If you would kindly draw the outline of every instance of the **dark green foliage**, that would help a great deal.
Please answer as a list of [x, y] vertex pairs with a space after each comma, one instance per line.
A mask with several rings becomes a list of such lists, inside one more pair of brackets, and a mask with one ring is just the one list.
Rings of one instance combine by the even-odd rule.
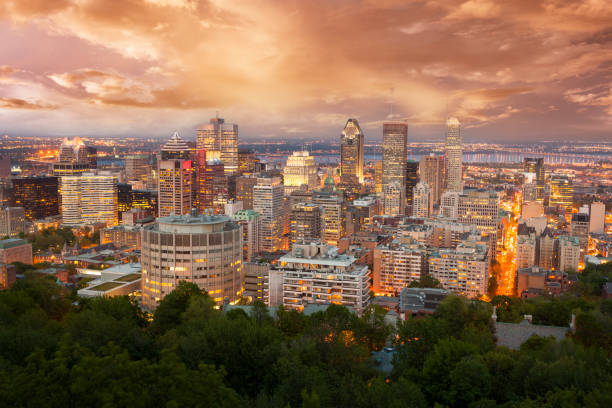
[[[422, 408], [429, 407], [511, 408], [520, 407], [612, 407], [612, 378], [610, 366], [610, 305], [605, 301], [588, 301], [580, 297], [526, 301], [500, 297], [495, 299], [499, 317], [517, 321], [525, 310], [553, 325], [575, 312], [577, 332], [560, 344], [550, 338], [531, 337], [518, 352], [495, 346], [490, 304], [449, 295], [432, 316], [404, 321], [395, 330], [385, 323], [385, 310], [372, 305], [360, 317], [337, 305], [309, 316], [279, 308], [274, 318], [263, 303], [225, 313], [215, 308], [212, 299], [193, 284], [181, 283], [175, 291], [165, 297], [150, 319], [127, 297], [68, 300], [70, 295], [51, 279], [28, 271], [27, 278], [0, 295], [0, 406], [99, 407], [328, 407]], [[394, 369], [390, 376], [377, 371], [370, 353], [392, 342], [395, 348]]]

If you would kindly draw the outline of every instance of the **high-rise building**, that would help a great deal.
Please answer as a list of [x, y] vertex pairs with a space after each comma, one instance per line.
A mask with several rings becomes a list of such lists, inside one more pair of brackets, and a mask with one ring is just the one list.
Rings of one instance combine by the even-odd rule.
[[461, 192], [463, 188], [462, 181], [462, 140], [461, 136], [460, 123], [458, 119], [453, 117], [448, 119], [446, 123], [445, 159], [444, 160], [446, 169], [445, 173], [446, 177], [446, 191], [450, 191]]
[[459, 197], [459, 192], [448, 191], [441, 194], [440, 215], [444, 217], [452, 220], [456, 220], [458, 215]]
[[422, 156], [419, 167], [419, 175], [420, 181], [428, 184], [432, 191], [433, 204], [437, 204], [440, 202], [440, 198], [443, 191], [444, 175], [444, 156], [435, 156], [433, 153], [428, 156]]
[[283, 171], [283, 183], [285, 187], [285, 194], [288, 195], [293, 191], [302, 187], [302, 186], [306, 186], [307, 190], [315, 190], [318, 186], [317, 165], [315, 164], [314, 157], [310, 155], [308, 151], [298, 151], [289, 156]]
[[58, 158], [57, 162], [53, 163], [53, 174], [57, 176], [81, 174], [81, 173], [89, 171], [92, 167], [92, 163], [93, 159], [88, 155], [88, 150], [83, 141], [78, 136], [73, 139], [65, 138], [60, 146]]
[[590, 220], [589, 227], [589, 232], [596, 234], [603, 234], [605, 231], [605, 204], [602, 202], [593, 202], [590, 206], [589, 216]]
[[256, 168], [259, 163], [259, 160], [256, 156], [255, 152], [251, 149], [238, 148], [238, 175], [249, 174], [256, 172]]
[[374, 249], [373, 256], [373, 291], [377, 294], [383, 294], [392, 296], [396, 295], [413, 281], [418, 281], [422, 275], [427, 274], [427, 251], [422, 245], [412, 244], [401, 244], [397, 240], [387, 245], [379, 246]]
[[189, 214], [178, 216], [161, 217], [153, 224], [143, 228], [141, 241], [142, 249], [141, 255], [143, 290], [142, 303], [149, 310], [155, 309], [160, 301], [175, 288], [180, 280], [195, 283], [201, 290], [206, 290], [217, 305], [221, 305], [226, 301], [232, 302], [238, 299], [243, 276], [242, 259], [242, 232], [241, 227], [224, 216], [214, 215], [197, 215], [194, 211]]
[[259, 213], [253, 210], [238, 210], [233, 216], [234, 221], [240, 225], [242, 229], [243, 261], [251, 263], [260, 251], [260, 229], [261, 217]]
[[419, 172], [419, 162], [411, 160], [406, 161], [406, 200], [408, 205], [412, 205], [413, 191], [415, 187], [419, 181], [418, 170]]
[[564, 272], [578, 272], [581, 254], [580, 247], [580, 243], [577, 237], [574, 237], [565, 235], [558, 238], [558, 264], [559, 262], [558, 270]]
[[236, 185], [235, 200], [243, 202], [243, 209], [253, 209], [253, 189], [257, 182], [258, 177], [255, 175], [244, 175], [236, 178]]
[[589, 237], [589, 215], [581, 213], [576, 213], [572, 215], [570, 227], [571, 236], [576, 237], [579, 239], [581, 249], [584, 255], [588, 247]]
[[523, 169], [524, 173], [534, 174], [535, 176], [534, 180], [530, 182], [535, 183], [536, 193], [536, 200], [542, 203], [544, 201], [545, 183], [545, 178], [544, 163], [543, 158], [529, 158], [525, 157], [523, 163]]
[[60, 214], [59, 201], [59, 178], [54, 176], [42, 176], [38, 177], [23, 177], [12, 179], [13, 189], [13, 196], [11, 201], [11, 205], [24, 208], [26, 220], [36, 220]]
[[133, 205], [133, 201], [132, 186], [129, 184], [118, 183], [117, 186], [117, 192], [118, 212], [120, 213], [128, 211], [132, 209]]
[[497, 195], [494, 191], [470, 189], [466, 189], [463, 193], [459, 195], [457, 219], [460, 223], [475, 225], [479, 230], [493, 239], [496, 235], [499, 222], [499, 199]]
[[206, 160], [206, 152], [203, 150], [198, 150], [197, 155], [197, 160], [198, 165], [197, 174], [197, 184], [198, 208], [200, 213], [204, 213], [208, 209], [213, 209], [214, 214], [224, 214], [224, 205], [221, 209], [219, 203], [226, 202], [229, 197], [228, 192], [227, 176], [225, 174], [223, 163], [218, 159]]
[[552, 207], [563, 208], [566, 214], [570, 214], [573, 206], [573, 188], [572, 181], [568, 176], [562, 175], [556, 175], [551, 177], [550, 184], [550, 189], [549, 206]]
[[0, 155], [0, 179], [3, 178], [8, 178], [11, 174], [11, 161], [9, 156], [5, 155]]
[[541, 234], [538, 241], [539, 250], [537, 255], [538, 261], [537, 263], [540, 268], [548, 270], [553, 270], [557, 268], [558, 261], [557, 258], [558, 255], [556, 245], [557, 247], [557, 241], [552, 232], [547, 226]]
[[405, 192], [403, 187], [397, 182], [387, 184], [383, 185], [383, 214], [387, 216], [395, 216], [400, 215], [404, 213], [404, 204], [403, 206]]
[[310, 242], [312, 243], [294, 245], [290, 253], [281, 257], [276, 268], [282, 278], [282, 305], [289, 309], [301, 310], [308, 304], [336, 304], [351, 307], [360, 314], [368, 305], [370, 300], [370, 273], [367, 265], [356, 263], [356, 259], [352, 256], [338, 253], [337, 247], [331, 246], [321, 243]]
[[25, 213], [24, 208], [20, 207], [0, 207], [0, 237], [3, 237], [7, 236], [12, 237], [17, 236], [21, 232], [25, 232]]
[[383, 139], [382, 182], [383, 194], [385, 190], [385, 186], [389, 186], [393, 183], [397, 183], [401, 191], [400, 206], [400, 214], [403, 214], [406, 200], [406, 173], [407, 151], [407, 138], [408, 126], [406, 122], [398, 121], [391, 121], [389, 122], [383, 122]]
[[258, 177], [257, 184], [253, 188], [253, 209], [261, 214], [260, 237], [260, 247], [263, 252], [276, 252], [282, 248], [284, 209], [283, 197], [284, 193], [280, 177]]
[[374, 164], [374, 192], [377, 193], [382, 193], [382, 161], [375, 161]]
[[340, 185], [340, 189], [346, 191], [349, 196], [353, 196], [359, 194], [362, 190], [364, 178], [364, 134], [359, 125], [357, 119], [350, 118], [347, 122], [341, 134], [341, 149], [340, 166], [341, 172]]
[[532, 235], [518, 235], [516, 242], [516, 270], [531, 267], [536, 265], [536, 252], [537, 245], [535, 235], [531, 234]]
[[166, 143], [161, 149], [161, 160], [177, 160], [181, 159], [186, 160], [191, 158], [191, 149], [188, 143], [183, 140], [180, 136], [178, 132], [174, 132], [170, 139]]
[[211, 119], [209, 124], [202, 125], [197, 130], [197, 150], [204, 149], [207, 155], [207, 160], [218, 159], [223, 162], [226, 175], [230, 175], [238, 173], [239, 162], [238, 155], [238, 125], [234, 124], [225, 123], [224, 119], [216, 117]]
[[440, 249], [433, 252], [428, 259], [429, 274], [440, 282], [444, 288], [468, 297], [478, 297], [486, 293], [489, 273], [489, 266], [488, 249], [486, 245], [466, 245], [462, 243], [455, 249]]
[[321, 234], [322, 240], [329, 245], [337, 246], [340, 239], [344, 236], [345, 218], [345, 203], [343, 197], [337, 193], [321, 191], [313, 193], [313, 203], [321, 207], [322, 211]]
[[165, 217], [171, 215], [181, 215], [190, 213], [192, 205], [191, 195], [192, 183], [192, 161], [184, 159], [167, 159], [158, 162], [158, 195], [158, 213], [160, 217]]
[[311, 203], [300, 203], [292, 206], [290, 214], [290, 244], [292, 247], [295, 243], [305, 241], [320, 240], [321, 236], [321, 210], [318, 205]]
[[103, 223], [108, 226], [118, 224], [118, 216], [117, 177], [108, 171], [101, 171], [97, 173], [84, 173], [80, 175], [62, 176], [61, 181], [61, 204], [62, 224], [67, 225], [87, 225], [99, 223]]
[[150, 156], [145, 154], [141, 154], [137, 155], [129, 155], [124, 158], [125, 164], [125, 169], [126, 179], [129, 181], [142, 181], [145, 185], [150, 187], [151, 183], [151, 171]]
[[412, 208], [412, 215], [416, 217], [425, 218], [429, 217], [433, 212], [433, 193], [431, 187], [427, 183], [423, 182], [419, 182], [414, 188]]
[[154, 190], [132, 190], [132, 209], [138, 209], [149, 210], [152, 215], [156, 217], [158, 214], [159, 205], [158, 207], [158, 192]]

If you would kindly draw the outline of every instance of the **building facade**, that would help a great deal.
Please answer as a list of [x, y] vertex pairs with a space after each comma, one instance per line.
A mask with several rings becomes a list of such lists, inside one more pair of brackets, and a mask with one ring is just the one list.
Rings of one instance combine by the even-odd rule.
[[462, 145], [461, 128], [459, 120], [456, 118], [449, 118], [446, 123], [445, 152], [445, 156], [444, 160], [445, 164], [446, 186], [446, 191], [460, 192], [463, 190], [462, 175]]
[[382, 186], [384, 194], [385, 187], [395, 183], [399, 186], [401, 194], [401, 210], [400, 214], [403, 214], [403, 209], [406, 199], [406, 172], [407, 150], [407, 139], [408, 127], [407, 123], [400, 121], [390, 121], [388, 122], [383, 122], [383, 146], [382, 169]]
[[109, 171], [101, 171], [97, 173], [84, 173], [80, 175], [66, 176], [61, 176], [61, 206], [62, 224], [75, 226], [102, 223], [110, 226], [118, 224], [118, 200], [117, 177]]
[[418, 281], [422, 275], [427, 274], [427, 252], [424, 246], [415, 244], [401, 244], [396, 240], [389, 244], [376, 247], [373, 254], [373, 283], [372, 290], [377, 294], [382, 294], [391, 296], [395, 296], [400, 293], [402, 289], [414, 281]]
[[225, 123], [224, 119], [216, 117], [211, 119], [209, 123], [201, 126], [197, 129], [197, 150], [204, 149], [207, 155], [206, 160], [218, 159], [222, 161], [224, 165], [224, 170], [226, 175], [232, 175], [238, 173], [239, 162], [238, 157], [238, 124]]
[[341, 168], [340, 187], [350, 195], [355, 195], [361, 192], [364, 179], [364, 134], [359, 125], [357, 119], [350, 118], [347, 122], [342, 132], [340, 146], [341, 144], [340, 170]]
[[433, 213], [433, 192], [431, 188], [427, 183], [423, 182], [419, 182], [414, 188], [413, 196], [412, 209], [412, 215], [416, 217], [425, 218], [430, 217]]
[[432, 191], [433, 204], [438, 204], [444, 187], [444, 174], [445, 168], [443, 156], [435, 156], [433, 153], [428, 156], [422, 156], [419, 167], [419, 175], [420, 181], [428, 184]]
[[211, 215], [199, 215], [193, 212], [187, 215], [163, 217], [159, 218], [156, 223], [145, 227], [142, 232], [142, 254], [141, 258], [143, 287], [142, 292], [143, 306], [150, 310], [155, 309], [160, 301], [178, 285], [181, 280], [197, 284], [199, 288], [206, 290], [218, 306], [225, 301], [234, 301], [238, 299], [243, 278], [242, 259], [242, 232], [240, 226], [232, 222], [225, 216]]
[[284, 206], [283, 200], [284, 192], [280, 177], [261, 177], [257, 179], [257, 184], [253, 188], [253, 209], [261, 215], [260, 236], [260, 246], [262, 251], [267, 252], [275, 252], [282, 249]]
[[298, 151], [289, 156], [283, 171], [283, 181], [286, 196], [288, 195], [293, 191], [305, 185], [307, 190], [313, 190], [319, 187], [317, 172], [317, 165], [315, 164], [314, 157], [310, 155], [308, 151]]

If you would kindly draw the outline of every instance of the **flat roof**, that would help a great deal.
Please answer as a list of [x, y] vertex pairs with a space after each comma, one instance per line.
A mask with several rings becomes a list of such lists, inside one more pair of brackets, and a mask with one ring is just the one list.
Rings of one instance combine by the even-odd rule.
[[16, 238], [8, 238], [10, 239], [0, 240], [0, 249], [6, 249], [24, 245], [28, 244], [27, 240]]

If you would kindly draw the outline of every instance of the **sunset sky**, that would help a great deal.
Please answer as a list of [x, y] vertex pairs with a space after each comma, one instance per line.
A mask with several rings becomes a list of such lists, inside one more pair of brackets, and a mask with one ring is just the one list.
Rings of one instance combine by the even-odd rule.
[[220, 116], [239, 124], [241, 138], [329, 138], [337, 141], [348, 116], [358, 118], [369, 142], [381, 139], [381, 121], [387, 118], [408, 120], [410, 140], [440, 140], [446, 111], [462, 120], [465, 140], [492, 142], [527, 140], [612, 140], [612, 0], [523, 0], [501, 1], [487, 0], [449, 1], [370, 0], [358, 1], [326, 0], [278, 1], [266, 0], [1, 0], [0, 5], [0, 134], [54, 136], [168, 136], [177, 128], [187, 139], [195, 137], [195, 127], [220, 111]]

